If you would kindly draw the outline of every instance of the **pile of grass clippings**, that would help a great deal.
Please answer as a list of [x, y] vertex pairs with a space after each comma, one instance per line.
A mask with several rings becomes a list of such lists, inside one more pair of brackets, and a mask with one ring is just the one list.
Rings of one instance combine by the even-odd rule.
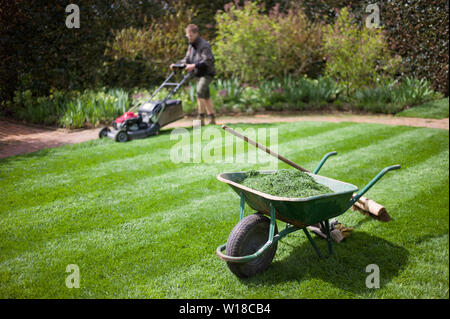
[[316, 182], [311, 176], [304, 172], [296, 170], [281, 169], [272, 174], [260, 174], [259, 172], [254, 170], [246, 172], [246, 178], [240, 183], [243, 185], [250, 188], [275, 196], [293, 198], [303, 198], [311, 196], [333, 193], [333, 191], [327, 187]]

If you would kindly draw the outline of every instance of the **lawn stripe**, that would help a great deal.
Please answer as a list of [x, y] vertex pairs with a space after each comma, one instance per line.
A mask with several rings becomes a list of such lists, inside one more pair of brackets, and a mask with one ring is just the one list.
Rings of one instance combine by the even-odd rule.
[[[26, 178], [29, 174], [34, 173], [46, 174], [53, 173], [54, 169], [60, 169], [73, 170], [80, 169], [84, 170], [96, 165], [116, 160], [118, 156], [122, 158], [131, 158], [139, 155], [167, 150], [173, 146], [176, 142], [170, 140], [170, 131], [165, 134], [147, 139], [139, 140], [135, 140], [129, 143], [116, 143], [109, 140], [101, 140], [63, 146], [58, 148], [46, 149], [33, 153], [5, 159], [0, 159], [0, 181], [4, 178], [14, 174], [16, 178], [21, 177]], [[305, 130], [301, 132], [293, 132], [285, 139], [295, 138], [298, 136], [314, 135], [323, 131], [332, 130], [350, 125], [354, 125], [356, 123], [334, 123], [328, 126], [326, 122], [309, 122], [305, 124]], [[256, 128], [263, 127], [272, 127], [274, 124], [265, 125], [260, 124], [251, 126]], [[90, 149], [89, 161], [86, 161], [85, 149]], [[233, 127], [246, 127], [249, 125], [233, 125]], [[289, 123], [284, 123], [276, 127], [282, 128]], [[42, 163], [42, 157], [46, 157], [45, 163]], [[192, 134], [192, 129], [187, 130]]]
[[[142, 139], [131, 143], [125, 144], [129, 147], [124, 151], [116, 151], [115, 148], [120, 147], [123, 149], [122, 145], [107, 145], [110, 156], [114, 156], [109, 160], [104, 160], [104, 152], [95, 152], [100, 154], [94, 157], [90, 156], [89, 159], [94, 163], [84, 161], [84, 148], [80, 155], [75, 152], [65, 152], [63, 157], [59, 158], [53, 155], [53, 159], [57, 162], [58, 170], [64, 169], [59, 163], [66, 163], [66, 157], [73, 157], [82, 156], [83, 161], [77, 162], [78, 167], [71, 165], [68, 171], [72, 173], [88, 172], [103, 166], [107, 166], [114, 163], [119, 166], [123, 163], [132, 163], [142, 155], [145, 160], [147, 156], [152, 156], [151, 163], [155, 166], [161, 162], [167, 160], [167, 152], [177, 141], [169, 141], [167, 137], [166, 140], [160, 142], [157, 149], [150, 152], [147, 147], [144, 154], [139, 153], [133, 157], [127, 156], [131, 153], [136, 153], [136, 149], [140, 149], [139, 145], [143, 143]], [[288, 140], [296, 138], [299, 136], [318, 134], [323, 131], [334, 130], [346, 125], [327, 126], [326, 123], [319, 123], [311, 122], [315, 125], [307, 124], [306, 129], [299, 134], [291, 134], [287, 138], [283, 137], [283, 140]], [[41, 163], [37, 164], [41, 178], [46, 175], [50, 175], [50, 183], [60, 180], [67, 173], [55, 173], [50, 170], [46, 173], [41, 171]], [[22, 166], [20, 171], [10, 175], [14, 182], [22, 175], [16, 175], [24, 172]], [[27, 181], [35, 182], [32, 178], [22, 178], [21, 181]], [[13, 183], [13, 187], [21, 187], [23, 184]], [[34, 167], [27, 162], [27, 168]], [[280, 129], [280, 132], [290, 133], [288, 130], [284, 131]], [[102, 147], [102, 145], [94, 147], [94, 152], [97, 147]], [[257, 128], [260, 126], [250, 126]], [[118, 155], [122, 159], [117, 159]], [[27, 177], [29, 174], [22, 176]], [[49, 163], [45, 163], [46, 167]], [[110, 149], [115, 150], [110, 152]], [[8, 185], [4, 185], [6, 188]]]
[[[83, 172], [67, 172], [59, 174], [47, 181], [45, 180], [37, 185], [27, 185], [29, 190], [19, 193], [22, 198], [18, 198], [15, 203], [15, 207], [29, 207], [29, 201], [39, 197], [39, 201], [31, 204], [31, 206], [41, 205], [45, 203], [46, 194], [51, 192], [51, 190], [59, 188], [62, 184], [66, 186], [62, 189], [58, 189], [58, 198], [67, 195], [78, 196], [82, 194], [90, 192], [94, 189], [99, 188], [103, 188], [108, 176], [111, 184], [120, 185], [124, 185], [133, 181], [137, 183], [142, 178], [148, 176], [157, 176], [163, 169], [168, 170], [180, 165], [183, 170], [183, 163], [179, 164], [169, 163], [169, 154], [164, 154], [157, 159], [153, 158], [161, 154], [156, 153], [146, 160], [141, 163], [133, 158], [128, 158], [116, 162], [122, 162], [123, 169], [119, 170], [109, 169], [102, 173], [98, 172], [97, 168]], [[3, 194], [6, 199], [11, 196], [17, 198], [17, 194], [9, 190], [5, 189]], [[245, 155], [241, 156], [235, 155], [236, 161], [243, 162]], [[347, 130], [347, 128], [340, 128], [334, 130], [337, 134], [342, 130]], [[12, 187], [19, 188], [24, 187], [13, 182]], [[0, 204], [3, 212], [2, 206], [7, 206], [9, 201]], [[143, 174], [138, 174], [141, 169]], [[92, 173], [88, 175], [82, 173]], [[55, 198], [50, 198], [49, 202]]]
[[[87, 196], [79, 196], [82, 194], [76, 194], [71, 197], [66, 197], [67, 200], [56, 200], [50, 203], [50, 205], [44, 205], [41, 201], [37, 205], [37, 211], [51, 211], [52, 207], [67, 206], [66, 201], [72, 202], [75, 206], [79, 202], [88, 202], [97, 199], [101, 199], [101, 195], [104, 189], [97, 189], [96, 191], [87, 193]], [[146, 192], [151, 194], [154, 192], [151, 187], [147, 189], [148, 185], [153, 187], [151, 178], [145, 178], [136, 183], [137, 190], [134, 192], [139, 193]], [[224, 169], [216, 170], [214, 166], [210, 166], [208, 170], [205, 171], [205, 165], [199, 164], [201, 165], [196, 165], [189, 170], [194, 171], [198, 171], [203, 173], [203, 176], [214, 176]], [[192, 174], [186, 175], [185, 171], [182, 173], [177, 170], [173, 170], [166, 174], [160, 174], [157, 181], [161, 181], [170, 176], [177, 178], [181, 175], [192, 178]], [[124, 189], [119, 186], [107, 188], [114, 193], [117, 193], [122, 199], [127, 195], [123, 193]], [[17, 214], [29, 214], [28, 206], [27, 208], [17, 211], [13, 214], [9, 214], [9, 218], [18, 218]], [[166, 184], [170, 185], [176, 181], [168, 180], [163, 183], [163, 186], [157, 186], [162, 187]], [[324, 141], [314, 142], [314, 145], [321, 145]], [[251, 167], [251, 163], [244, 166], [247, 168]], [[231, 170], [234, 164], [228, 164]], [[5, 222], [9, 220], [5, 215]], [[184, 166], [179, 170], [184, 171]], [[116, 204], [120, 204], [120, 201], [115, 203]], [[202, 180], [204, 179], [200, 176]], [[161, 192], [165, 189], [163, 188]], [[117, 192], [121, 190], [122, 192]]]

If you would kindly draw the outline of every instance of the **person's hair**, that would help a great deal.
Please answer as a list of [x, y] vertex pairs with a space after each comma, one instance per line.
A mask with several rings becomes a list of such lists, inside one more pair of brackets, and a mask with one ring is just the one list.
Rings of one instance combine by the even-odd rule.
[[193, 24], [189, 24], [186, 28], [186, 31], [189, 31], [193, 33], [198, 33], [199, 31], [199, 29], [197, 25]]

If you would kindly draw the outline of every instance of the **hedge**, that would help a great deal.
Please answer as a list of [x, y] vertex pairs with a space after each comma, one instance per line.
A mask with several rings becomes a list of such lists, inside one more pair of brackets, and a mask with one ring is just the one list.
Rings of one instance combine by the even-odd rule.
[[[92, 0], [81, 0], [76, 2], [80, 9], [81, 29], [67, 29], [65, 25], [66, 12], [65, 8], [69, 3], [65, 1], [23, 0], [0, 0], [0, 101], [12, 100], [15, 90], [23, 91], [30, 89], [37, 97], [48, 93], [50, 89], [78, 90], [113, 85], [125, 87], [139, 86], [144, 87], [159, 82], [158, 75], [147, 68], [145, 59], [137, 57], [132, 61], [122, 59], [114, 60], [104, 55], [107, 44], [114, 36], [113, 31], [131, 27], [144, 28], [152, 18], [158, 18], [164, 12], [171, 8], [175, 0], [144, 0], [140, 1], [120, 0], [114, 1]], [[421, 78], [428, 78], [434, 88], [448, 96], [448, 46], [449, 2], [442, 0], [425, 1], [399, 0], [393, 1], [383, 0], [376, 3], [380, 6], [381, 24], [385, 29], [390, 48], [397, 54], [402, 55], [402, 72], [399, 76]], [[364, 20], [366, 2], [343, 0], [303, 0], [301, 4], [309, 18], [315, 21], [333, 22], [340, 8], [348, 6], [362, 24]], [[189, 0], [183, 2], [186, 6], [196, 8], [199, 14], [191, 21], [198, 24], [211, 40], [216, 31], [214, 17], [217, 10], [223, 8], [226, 1], [213, 1]], [[281, 11], [287, 10], [289, 1], [285, 0], [264, 0], [267, 11], [278, 3]], [[237, 1], [242, 5], [245, 1]]]

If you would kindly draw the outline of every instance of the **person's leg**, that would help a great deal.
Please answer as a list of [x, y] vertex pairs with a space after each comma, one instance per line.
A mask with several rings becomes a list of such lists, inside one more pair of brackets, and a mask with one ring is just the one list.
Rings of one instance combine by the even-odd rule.
[[197, 98], [198, 110], [198, 114], [204, 114], [205, 112], [206, 102], [205, 104], [205, 99], [199, 98]]
[[205, 100], [205, 104], [207, 113], [210, 118], [210, 122], [207, 124], [216, 124], [215, 118], [215, 114], [212, 99], [210, 98], [206, 99]]
[[200, 87], [201, 89], [203, 85], [202, 81], [202, 77], [197, 80], [197, 99], [198, 111], [197, 120], [200, 120], [201, 122], [201, 126], [205, 125], [204, 124], [204, 121], [206, 105], [205, 100], [198, 95], [200, 94], [201, 96], [201, 92]]
[[205, 100], [197, 97], [198, 111], [197, 120], [200, 120], [201, 122], [201, 126], [205, 125], [204, 121], [205, 113]]
[[207, 98], [209, 99], [205, 99], [205, 105], [208, 116], [209, 115], [216, 113], [214, 112], [213, 103], [211, 98]]
[[200, 102], [206, 110], [208, 115], [210, 118], [210, 120], [208, 124], [216, 124], [215, 120], [215, 116], [212, 99], [211, 100], [210, 95], [209, 86], [213, 79], [213, 77], [209, 76], [204, 76], [199, 79], [197, 86], [197, 99], [202, 101]]

